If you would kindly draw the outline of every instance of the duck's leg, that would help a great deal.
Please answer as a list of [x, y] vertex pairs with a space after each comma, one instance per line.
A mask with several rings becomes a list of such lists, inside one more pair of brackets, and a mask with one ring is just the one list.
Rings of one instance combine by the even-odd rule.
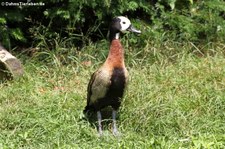
[[98, 131], [100, 136], [101, 136], [103, 132], [102, 131], [102, 126], [101, 122], [102, 120], [102, 116], [100, 111], [97, 111], [98, 127]]
[[118, 136], [119, 134], [116, 123], [116, 117], [117, 111], [114, 109], [113, 108], [112, 115], [112, 121], [113, 119], [112, 124], [112, 128], [113, 134], [114, 136]]

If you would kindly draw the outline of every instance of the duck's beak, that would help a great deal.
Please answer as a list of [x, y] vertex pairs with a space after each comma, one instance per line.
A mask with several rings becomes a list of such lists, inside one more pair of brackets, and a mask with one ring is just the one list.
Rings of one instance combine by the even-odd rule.
[[131, 25], [130, 26], [127, 30], [128, 30], [128, 31], [136, 33], [141, 34], [141, 32], [142, 31], [138, 30]]

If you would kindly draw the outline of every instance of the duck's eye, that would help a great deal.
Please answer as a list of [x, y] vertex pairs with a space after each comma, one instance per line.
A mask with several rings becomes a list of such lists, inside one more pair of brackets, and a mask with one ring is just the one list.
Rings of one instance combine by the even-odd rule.
[[126, 24], [126, 22], [121, 22], [124, 24]]

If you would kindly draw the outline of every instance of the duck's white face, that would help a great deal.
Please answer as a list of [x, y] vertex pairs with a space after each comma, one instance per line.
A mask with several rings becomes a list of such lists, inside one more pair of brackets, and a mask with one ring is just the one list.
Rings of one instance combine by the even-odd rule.
[[120, 31], [122, 31], [122, 32], [127, 30], [131, 25], [131, 23], [129, 19], [123, 16], [119, 16], [118, 18], [120, 19], [120, 24], [121, 28]]
[[128, 31], [140, 34], [141, 32], [141, 31], [136, 29], [132, 26], [131, 21], [127, 18], [123, 16], [119, 16], [114, 18], [113, 18], [110, 28], [110, 34], [109, 36], [110, 40], [117, 39], [119, 39], [120, 32], [123, 32]]

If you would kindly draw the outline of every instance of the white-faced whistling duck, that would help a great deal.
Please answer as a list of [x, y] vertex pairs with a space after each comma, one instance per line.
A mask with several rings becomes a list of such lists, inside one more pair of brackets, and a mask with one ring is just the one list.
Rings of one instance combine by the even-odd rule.
[[84, 113], [89, 111], [93, 111], [97, 112], [98, 126], [99, 135], [102, 135], [102, 126], [101, 124], [102, 118], [100, 110], [107, 106], [111, 106], [113, 110], [112, 111], [112, 130], [114, 135], [119, 135], [116, 124], [116, 113], [119, 108], [121, 104], [121, 100], [123, 96], [126, 85], [128, 81], [128, 73], [124, 61], [124, 52], [123, 48], [119, 39], [120, 32], [126, 31], [130, 31], [136, 33], [141, 33], [141, 31], [136, 29], [132, 26], [130, 21], [128, 18], [121, 16], [114, 18], [113, 19], [110, 26], [110, 32], [109, 36], [111, 45], [108, 56], [105, 62], [91, 77], [90, 81], [88, 85], [87, 104], [85, 108]]

